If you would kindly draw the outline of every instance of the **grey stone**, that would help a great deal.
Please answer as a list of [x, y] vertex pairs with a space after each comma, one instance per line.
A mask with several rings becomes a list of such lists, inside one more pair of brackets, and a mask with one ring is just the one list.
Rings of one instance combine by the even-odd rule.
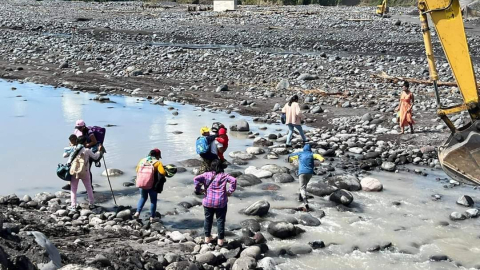
[[362, 186], [361, 188], [360, 182], [356, 176], [346, 174], [348, 175], [340, 175], [326, 178], [326, 183], [332, 186], [334, 186], [340, 189], [344, 189], [350, 191], [356, 191], [361, 190]]
[[265, 200], [261, 200], [254, 203], [244, 210], [244, 213], [247, 215], [259, 216], [263, 216], [267, 215], [270, 208], [270, 206], [269, 202]]
[[473, 208], [474, 209], [470, 209], [466, 210], [465, 215], [469, 218], [476, 218], [480, 216], [480, 212], [479, 209]]
[[278, 221], [280, 222], [271, 222], [268, 227], [267, 230], [272, 236], [282, 239], [290, 238], [299, 234], [300, 231], [299, 231], [297, 227], [290, 223], [282, 221]]
[[319, 219], [314, 217], [310, 214], [302, 214], [298, 219], [300, 224], [302, 225], [309, 226], [320, 226], [321, 224], [321, 223]]
[[296, 180], [290, 174], [286, 173], [275, 173], [273, 176], [273, 180], [277, 183], [288, 183], [293, 182]]
[[280, 81], [276, 86], [276, 90], [289, 90], [287, 89], [291, 86], [290, 85], [287, 79], [283, 79], [281, 80]]
[[246, 187], [256, 185], [263, 183], [262, 182], [259, 178], [254, 175], [248, 174], [243, 174], [237, 178], [237, 184], [242, 187]]
[[216, 92], [228, 91], [229, 90], [228, 85], [224, 84], [224, 85], [219, 86], [216, 88]]
[[452, 212], [450, 215], [450, 219], [453, 221], [464, 220], [467, 218], [464, 214], [457, 212]]
[[262, 253], [260, 247], [256, 246], [252, 246], [248, 247], [244, 250], [241, 252], [240, 257], [249, 257], [253, 258], [257, 260], [260, 259]]
[[313, 75], [306, 73], [304, 73], [300, 75], [297, 79], [298, 80], [317, 80], [319, 77], [317, 75]]
[[459, 206], [460, 205], [467, 207], [472, 207], [474, 205], [474, 201], [473, 200], [470, 196], [466, 195], [462, 195], [456, 202]]
[[269, 257], [265, 257], [257, 262], [257, 267], [262, 269], [265, 270], [276, 270], [276, 264], [274, 259]]
[[247, 121], [242, 119], [242, 120], [237, 121], [235, 124], [230, 126], [230, 130], [233, 131], [246, 132], [250, 131], [248, 122]]
[[166, 235], [173, 241], [176, 242], [181, 242], [185, 240], [186, 238], [183, 234], [178, 231], [174, 231]]
[[120, 219], [126, 220], [131, 218], [131, 214], [132, 214], [130, 209], [126, 209], [126, 210], [121, 211], [116, 214], [117, 219], [118, 218], [122, 218]]
[[310, 182], [307, 186], [307, 191], [312, 194], [321, 197], [331, 195], [334, 191], [338, 190], [338, 188], [334, 186], [326, 184], [327, 183], [321, 182]]
[[346, 206], [350, 205], [353, 201], [353, 196], [349, 191], [341, 189], [337, 190], [331, 194], [329, 200]]
[[307, 254], [312, 252], [313, 250], [311, 246], [304, 244], [294, 244], [290, 246], [289, 247], [287, 250], [287, 254], [291, 255], [291, 256]]
[[238, 259], [237, 259], [233, 265], [232, 270], [251, 270], [256, 269], [257, 263], [255, 259], [250, 257], [242, 257]]
[[316, 240], [316, 241], [309, 242], [309, 244], [313, 249], [317, 249], [324, 248], [325, 246], [324, 242], [320, 240]]
[[215, 265], [216, 263], [217, 258], [216, 257], [212, 252], [205, 252], [207, 253], [196, 255], [195, 257], [196, 261], [202, 263], [202, 264]]
[[382, 169], [386, 171], [393, 172], [396, 170], [396, 166], [395, 163], [391, 162], [386, 161], [388, 162], [383, 162], [381, 166]]

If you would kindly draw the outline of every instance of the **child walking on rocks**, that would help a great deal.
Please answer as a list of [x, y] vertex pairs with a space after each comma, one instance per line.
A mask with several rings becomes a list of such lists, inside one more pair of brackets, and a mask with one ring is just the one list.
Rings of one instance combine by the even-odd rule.
[[77, 206], [77, 191], [78, 185], [80, 180], [82, 180], [88, 195], [89, 203], [89, 208], [94, 208], [94, 199], [93, 192], [90, 179], [90, 168], [89, 163], [91, 159], [96, 160], [102, 157], [104, 149], [100, 144], [98, 153], [93, 153], [91, 149], [85, 148], [85, 144], [87, 143], [87, 138], [81, 135], [77, 140], [78, 146], [83, 146], [78, 151], [78, 153], [75, 157], [71, 162], [70, 174], [72, 175], [71, 182], [71, 205], [70, 209], [75, 210]]
[[306, 194], [306, 188], [308, 184], [314, 173], [314, 165], [315, 167], [314, 160], [316, 159], [322, 162], [325, 160], [321, 155], [312, 153], [310, 144], [306, 144], [303, 149], [303, 152], [293, 153], [288, 156], [288, 160], [298, 159], [298, 170], [300, 189], [299, 200], [304, 202], [304, 207], [305, 205], [306, 210], [309, 210], [308, 202]]
[[[211, 231], [213, 223], [214, 214], [217, 219], [217, 226], [218, 238], [217, 243], [220, 247], [224, 245], [225, 227], [228, 197], [236, 190], [236, 179], [223, 171], [222, 163], [219, 159], [212, 161], [209, 171], [194, 178], [195, 194], [204, 194], [204, 198], [202, 203], [204, 207], [205, 221], [204, 220], [205, 241], [208, 245], [212, 240]], [[227, 182], [229, 186], [227, 190]]]

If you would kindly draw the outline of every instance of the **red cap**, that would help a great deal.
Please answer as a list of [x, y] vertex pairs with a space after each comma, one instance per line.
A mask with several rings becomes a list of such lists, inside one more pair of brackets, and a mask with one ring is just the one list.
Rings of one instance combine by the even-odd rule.
[[161, 158], [162, 158], [161, 155], [161, 151], [157, 148], [153, 149], [152, 151], [156, 153], [156, 155], [157, 155]]

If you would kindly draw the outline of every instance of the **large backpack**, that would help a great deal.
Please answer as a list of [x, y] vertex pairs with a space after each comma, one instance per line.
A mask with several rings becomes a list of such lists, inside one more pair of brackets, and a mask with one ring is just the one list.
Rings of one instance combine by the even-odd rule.
[[86, 165], [86, 162], [85, 151], [82, 151], [76, 156], [72, 162], [70, 169], [70, 174], [74, 177], [78, 179], [87, 179], [85, 178], [89, 177], [88, 168]]
[[202, 136], [196, 140], [196, 150], [197, 154], [204, 154], [208, 152], [209, 150], [209, 145], [206, 137]]
[[152, 188], [154, 183], [155, 169], [154, 164], [147, 160], [141, 164], [137, 172], [136, 185], [139, 188], [146, 189], [150, 189]]
[[106, 129], [102, 127], [96, 126], [92, 126], [87, 128], [92, 131], [98, 143], [103, 144], [105, 137], [106, 133]]

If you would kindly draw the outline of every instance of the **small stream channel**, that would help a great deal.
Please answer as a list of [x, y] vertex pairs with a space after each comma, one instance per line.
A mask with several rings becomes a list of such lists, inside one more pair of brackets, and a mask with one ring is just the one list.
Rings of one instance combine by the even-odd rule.
[[[108, 167], [120, 169], [126, 173], [122, 177], [111, 178], [118, 204], [134, 206], [138, 199], [136, 188], [126, 188], [121, 184], [132, 180], [136, 164], [151, 148], [159, 147], [162, 151], [164, 165], [196, 157], [194, 146], [200, 127], [218, 121], [229, 125], [238, 119], [246, 119], [250, 124], [251, 130], [263, 136], [273, 133], [285, 132], [285, 127], [278, 125], [255, 124], [250, 117], [216, 111], [201, 111], [198, 107], [167, 102], [165, 106], [153, 105], [148, 101], [133, 97], [109, 96], [114, 103], [100, 103], [91, 100], [94, 95], [61, 88], [0, 80], [0, 120], [2, 124], [0, 166], [2, 174], [0, 178], [1, 195], [16, 193], [19, 197], [28, 194], [32, 196], [42, 191], [57, 192], [65, 183], [55, 176], [56, 165], [66, 161], [61, 157], [77, 119], [84, 119], [88, 125], [116, 125], [107, 129], [105, 146], [107, 150], [106, 159]], [[466, 193], [480, 203], [480, 194], [471, 187], [461, 186], [450, 189], [443, 188], [445, 181], [435, 180], [446, 178], [444, 172], [423, 168], [429, 175], [424, 177], [405, 171], [396, 174], [374, 171], [370, 176], [378, 178], [384, 184], [384, 191], [378, 193], [354, 192], [355, 201], [352, 211], [343, 212], [325, 198], [314, 198], [311, 205], [315, 209], [323, 209], [326, 214], [318, 227], [303, 227], [307, 232], [295, 239], [278, 241], [271, 239], [268, 245], [273, 248], [306, 243], [315, 240], [323, 240], [328, 247], [297, 257], [285, 257], [280, 259], [279, 269], [467, 269], [480, 266], [480, 219], [472, 219], [459, 222], [450, 221], [448, 217], [452, 211], [463, 212], [466, 208], [456, 205], [455, 200]], [[299, 206], [296, 200], [297, 182], [280, 185], [279, 191], [262, 191], [261, 185], [239, 189], [230, 199], [227, 225], [232, 227], [248, 217], [237, 213], [242, 209], [261, 199], [267, 199], [272, 207], [270, 214], [261, 221], [282, 220], [289, 216], [298, 216], [302, 214], [283, 209]], [[167, 215], [162, 218], [166, 225], [174, 229], [201, 229], [203, 213], [202, 207], [193, 207], [188, 212], [176, 204], [193, 197], [193, 176], [190, 167], [187, 172], [177, 174], [167, 182], [165, 190], [159, 197], [158, 211], [163, 214], [176, 211], [176, 215]], [[101, 176], [102, 169], [94, 168], [93, 173], [97, 200], [101, 206], [113, 206], [106, 177]], [[253, 144], [244, 134], [232, 133], [229, 151], [242, 150]], [[259, 167], [265, 164], [286, 165], [284, 158], [272, 161], [260, 156], [245, 166], [231, 166], [229, 170], [243, 170], [250, 165]], [[369, 248], [389, 242], [394, 245], [389, 251], [367, 252]], [[452, 261], [433, 262], [429, 260], [431, 255], [447, 255]], [[432, 194], [441, 194], [443, 199], [436, 201], [432, 200]], [[180, 113], [176, 116], [172, 115], [173, 110]], [[182, 135], [173, 133], [182, 130]], [[273, 181], [265, 178], [264, 183]], [[319, 212], [311, 212], [315, 217]], [[85, 190], [81, 184], [79, 190]]]

